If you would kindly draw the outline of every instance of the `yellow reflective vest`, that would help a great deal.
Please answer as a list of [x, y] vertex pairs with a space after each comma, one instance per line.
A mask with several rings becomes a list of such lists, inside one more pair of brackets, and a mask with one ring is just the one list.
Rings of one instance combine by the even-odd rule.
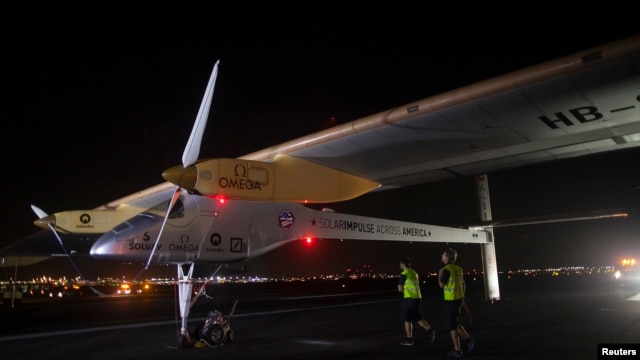
[[413, 269], [407, 268], [401, 274], [406, 275], [406, 280], [403, 286], [404, 299], [405, 298], [420, 299], [421, 297], [418, 275]]
[[447, 282], [443, 287], [444, 293], [444, 300], [456, 300], [464, 298], [464, 285], [463, 272], [462, 268], [457, 265], [453, 264], [448, 264], [443, 268], [450, 272], [449, 278]]

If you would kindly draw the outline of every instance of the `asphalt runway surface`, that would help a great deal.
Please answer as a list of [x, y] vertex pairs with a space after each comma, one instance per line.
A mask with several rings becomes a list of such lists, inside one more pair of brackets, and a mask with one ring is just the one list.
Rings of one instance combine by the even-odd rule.
[[[192, 309], [188, 329], [192, 331], [203, 322], [207, 313], [215, 309], [227, 314], [237, 299], [238, 303], [231, 321], [233, 340], [215, 347], [183, 347], [179, 335], [180, 324], [172, 286], [151, 295], [132, 295], [102, 298], [92, 296], [44, 301], [25, 301], [17, 307], [3, 307], [0, 329], [0, 353], [3, 359], [27, 358], [32, 359], [295, 359], [444, 359], [451, 346], [449, 335], [441, 331], [432, 347], [425, 331], [417, 327], [414, 332], [415, 346], [400, 346], [404, 337], [403, 324], [399, 317], [400, 294], [395, 291], [395, 279], [361, 279], [334, 281], [323, 280], [291, 283], [217, 284], [207, 288], [212, 298], [200, 297]], [[469, 278], [468, 305], [472, 315], [463, 317], [465, 326], [477, 343], [476, 349], [464, 358], [489, 359], [598, 359], [598, 344], [616, 344], [637, 349], [640, 342], [640, 301], [631, 300], [640, 290], [632, 286], [621, 286], [607, 276], [584, 275], [561, 277], [500, 277], [501, 301], [485, 301], [481, 279]], [[423, 315], [438, 330], [442, 323], [442, 294], [432, 277], [423, 283]]]

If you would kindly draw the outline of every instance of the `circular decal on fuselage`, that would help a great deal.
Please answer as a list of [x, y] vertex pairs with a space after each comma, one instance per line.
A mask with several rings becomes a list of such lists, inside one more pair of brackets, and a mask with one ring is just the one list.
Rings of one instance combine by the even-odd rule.
[[286, 230], [288, 230], [292, 228], [294, 224], [294, 217], [291, 211], [287, 210], [282, 210], [279, 215], [279, 223], [282, 228]]
[[89, 214], [85, 213], [83, 213], [82, 215], [81, 213], [79, 220], [82, 224], [86, 224], [90, 223], [91, 219], [91, 216]]
[[221, 237], [219, 234], [215, 233], [210, 236], [210, 243], [214, 246], [219, 246], [221, 243]]

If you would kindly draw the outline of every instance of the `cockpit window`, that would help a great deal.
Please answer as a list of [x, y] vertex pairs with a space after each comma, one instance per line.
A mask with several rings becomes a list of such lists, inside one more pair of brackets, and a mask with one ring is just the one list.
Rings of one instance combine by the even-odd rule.
[[170, 219], [184, 218], [184, 204], [180, 197], [178, 199], [174, 205], [169, 216]]

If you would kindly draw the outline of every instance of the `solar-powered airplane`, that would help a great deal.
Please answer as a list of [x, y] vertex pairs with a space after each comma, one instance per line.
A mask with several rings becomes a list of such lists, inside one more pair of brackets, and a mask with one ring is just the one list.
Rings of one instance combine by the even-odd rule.
[[[475, 243], [481, 246], [486, 299], [500, 299], [493, 227], [506, 224], [492, 220], [487, 173], [535, 163], [633, 148], [640, 145], [640, 39], [637, 35], [404, 105], [237, 158], [199, 159], [199, 151], [211, 104], [218, 68], [215, 64], [190, 137], [182, 157], [182, 164], [163, 171], [165, 182], [90, 210], [64, 211], [49, 215], [34, 206], [38, 226], [53, 230], [67, 254], [88, 254], [94, 258], [138, 263], [145, 267], [161, 264], [177, 266], [182, 328], [180, 333], [185, 334], [192, 292], [191, 277], [196, 264], [244, 262], [291, 242], [308, 238], [457, 243]], [[337, 213], [329, 209], [313, 210], [307, 204], [332, 203], [352, 199], [366, 193], [468, 176], [475, 178], [479, 203], [479, 225], [464, 229]], [[24, 264], [51, 256], [33, 237], [0, 250], [5, 266]]]

